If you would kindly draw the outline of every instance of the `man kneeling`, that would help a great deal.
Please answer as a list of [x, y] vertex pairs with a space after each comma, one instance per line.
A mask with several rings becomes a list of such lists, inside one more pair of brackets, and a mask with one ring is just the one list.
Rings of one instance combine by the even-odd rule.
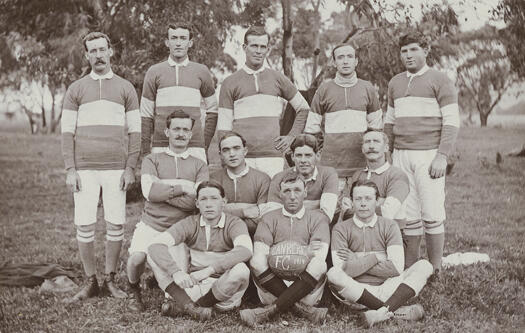
[[351, 305], [360, 304], [369, 309], [362, 313], [364, 325], [370, 327], [377, 323], [387, 320], [393, 317], [408, 320], [420, 320], [424, 313], [423, 308], [418, 304], [407, 306], [403, 306], [409, 299], [417, 295], [423, 288], [433, 271], [432, 266], [427, 260], [419, 260], [404, 272], [404, 255], [401, 234], [396, 222], [376, 215], [375, 213], [379, 192], [377, 186], [371, 181], [363, 180], [355, 183], [350, 192], [355, 214], [353, 218], [340, 222], [333, 228], [331, 248], [333, 261], [333, 266], [327, 274], [330, 288], [335, 296], [341, 301]]
[[[148, 259], [160, 287], [173, 298], [174, 303], [165, 303], [162, 308], [162, 314], [170, 316], [174, 316], [184, 313], [200, 320], [206, 320], [211, 318], [213, 306], [221, 311], [227, 311], [239, 306], [243, 295], [248, 286], [250, 271], [244, 262], [250, 259], [252, 255], [252, 243], [245, 223], [237, 217], [222, 213], [226, 203], [224, 191], [221, 185], [213, 182], [202, 182], [196, 190], [196, 206], [200, 209], [200, 214], [188, 217], [178, 222], [156, 237], [152, 245], [148, 247]], [[169, 247], [175, 246], [184, 242], [190, 250], [190, 260], [189, 267], [181, 267], [180, 263], [185, 262], [184, 258], [173, 257], [173, 253], [169, 253]]]
[[[284, 207], [265, 214], [258, 225], [254, 238], [254, 255], [250, 263], [254, 279], [261, 301], [267, 307], [252, 309], [247, 309], [240, 311], [241, 320], [247, 325], [252, 326], [268, 319], [275, 314], [292, 308], [298, 314], [315, 322], [323, 321], [327, 312], [327, 308], [313, 308], [321, 300], [326, 279], [326, 256], [328, 251], [329, 237], [329, 218], [318, 210], [306, 210], [303, 204], [306, 194], [304, 179], [296, 171], [291, 171], [282, 178], [280, 185], [280, 197]], [[304, 249], [303, 253], [308, 253], [304, 271], [298, 272], [295, 281], [284, 280], [274, 272], [269, 264], [270, 251], [273, 246], [285, 242], [293, 242]], [[282, 265], [285, 271], [287, 265]]]

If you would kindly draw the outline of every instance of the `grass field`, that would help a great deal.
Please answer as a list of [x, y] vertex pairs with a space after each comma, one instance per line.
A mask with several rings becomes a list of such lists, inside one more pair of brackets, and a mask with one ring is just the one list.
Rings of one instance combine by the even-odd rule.
[[[447, 181], [447, 194], [446, 253], [474, 251], [488, 253], [491, 258], [491, 263], [446, 269], [443, 273], [441, 279], [426, 287], [415, 301], [423, 305], [427, 313], [423, 321], [412, 323], [391, 321], [369, 330], [375, 332], [523, 332], [525, 328], [525, 158], [505, 157], [503, 163], [496, 165], [496, 152], [506, 153], [525, 143], [525, 131], [516, 129], [483, 129], [463, 128], [458, 143], [460, 158]], [[0, 263], [54, 263], [73, 268], [81, 275], [82, 270], [78, 254], [73, 223], [73, 200], [66, 188], [59, 138], [51, 136], [32, 136], [10, 133], [0, 137], [0, 166], [2, 173], [0, 180]], [[8, 288], [1, 286], [0, 291], [0, 332], [160, 332], [181, 331], [200, 332], [205, 331], [242, 332], [250, 330], [239, 324], [238, 313], [220, 314], [208, 323], [199, 323], [183, 318], [174, 319], [161, 317], [159, 313], [162, 297], [160, 290], [146, 290], [145, 295], [147, 310], [141, 314], [134, 314], [127, 311], [124, 301], [107, 298], [93, 298], [81, 304], [66, 305], [60, 302], [64, 295], [40, 294], [37, 288]], [[273, 323], [261, 325], [256, 329], [270, 332], [321, 331], [336, 332], [360, 330], [355, 314], [325, 298], [322, 303], [329, 308], [329, 316], [324, 325], [312, 326], [308, 321], [284, 314]], [[140, 218], [142, 203], [134, 203], [127, 206], [128, 222], [120, 269], [120, 285], [125, 286], [125, 264], [129, 242], [134, 226]], [[96, 245], [99, 272], [103, 272], [104, 224], [98, 223]]]

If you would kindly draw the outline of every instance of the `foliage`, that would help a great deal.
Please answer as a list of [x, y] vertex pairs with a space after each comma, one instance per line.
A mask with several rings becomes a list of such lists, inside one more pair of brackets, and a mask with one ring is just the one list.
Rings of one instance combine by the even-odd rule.
[[525, 46], [524, 42], [525, 32], [525, 1], [521, 0], [501, 0], [494, 13], [495, 18], [504, 20], [507, 27], [498, 32], [500, 39], [505, 46], [513, 71], [518, 74], [521, 78], [525, 78]]
[[460, 88], [461, 98], [464, 99], [474, 106], [480, 117], [481, 126], [486, 126], [488, 117], [509, 88], [513, 86], [517, 81], [516, 75], [512, 73], [511, 66], [506, 54], [505, 49], [499, 38], [496, 28], [490, 26], [486, 26], [478, 30], [457, 35], [454, 42], [461, 56], [458, 57], [459, 65], [457, 68], [458, 82]]

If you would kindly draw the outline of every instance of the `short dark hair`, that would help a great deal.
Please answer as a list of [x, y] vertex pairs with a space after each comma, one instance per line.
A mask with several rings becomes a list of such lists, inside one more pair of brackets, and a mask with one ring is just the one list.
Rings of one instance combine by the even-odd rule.
[[225, 196], [225, 192], [224, 189], [221, 184], [218, 183], [214, 181], [204, 181], [199, 184], [196, 190], [196, 197], [198, 198], [200, 191], [205, 188], [214, 188], [218, 189], [222, 198], [226, 197]]
[[180, 29], [184, 29], [189, 31], [189, 39], [191, 40], [193, 37], [193, 33], [190, 25], [185, 23], [170, 23], [167, 28], [166, 31], [169, 37], [169, 29], [174, 29], [172, 30]]
[[252, 35], [255, 36], [261, 36], [266, 35], [268, 38], [268, 45], [270, 41], [270, 36], [265, 30], [263, 26], [250, 26], [246, 32], [245, 31], [244, 40], [244, 44], [247, 45], [248, 43], [248, 36]]
[[427, 48], [429, 44], [427, 39], [423, 33], [416, 31], [411, 31], [399, 37], [399, 48], [413, 43], [417, 43], [421, 48]]
[[332, 58], [335, 62], [335, 51], [339, 48], [343, 47], [348, 46], [352, 47], [357, 54], [357, 50], [356, 46], [352, 45], [351, 43], [345, 42], [346, 43], [342, 43], [335, 46], [332, 51]]
[[362, 137], [364, 142], [364, 136], [368, 133], [374, 132], [381, 133], [385, 144], [387, 147], [389, 144], [389, 139], [387, 135], [382, 129], [376, 128], [366, 128], [368, 129], [364, 132]]
[[374, 189], [376, 194], [376, 201], [379, 197], [379, 190], [376, 184], [373, 182], [369, 180], [358, 180], [353, 182], [351, 187], [350, 190], [350, 198], [353, 199], [353, 190], [357, 187], [363, 186], [368, 187], [370, 187]]
[[315, 136], [314, 136], [310, 134], [301, 134], [296, 136], [290, 147], [291, 151], [295, 153], [295, 149], [299, 147], [308, 146], [312, 148], [316, 154], [319, 150], [319, 144]]
[[240, 138], [244, 148], [245, 146], [246, 148], [246, 141], [243, 136], [236, 132], [232, 131], [227, 131], [220, 139], [218, 143], [219, 151], [221, 150], [221, 142], [230, 137], [238, 137]]
[[105, 34], [101, 32], [90, 32], [83, 37], [82, 40], [83, 46], [84, 44], [85, 51], [88, 51], [87, 45], [87, 41], [89, 41], [97, 39], [102, 38], [106, 39], [108, 46], [108, 48], [111, 48], [111, 42], [108, 36]]
[[191, 127], [193, 128], [195, 122], [196, 121], [192, 118], [185, 112], [181, 109], [177, 110], [176, 110], [169, 115], [166, 120], [166, 126], [168, 129], [170, 128], [171, 120], [176, 118], [181, 119], [190, 119], [192, 124]]
[[301, 174], [296, 171], [292, 170], [289, 170], [289, 171], [285, 173], [279, 184], [279, 189], [281, 189], [281, 185], [287, 183], [294, 183], [299, 180], [302, 182], [305, 187], [306, 187], [306, 183], [304, 179], [301, 175]]

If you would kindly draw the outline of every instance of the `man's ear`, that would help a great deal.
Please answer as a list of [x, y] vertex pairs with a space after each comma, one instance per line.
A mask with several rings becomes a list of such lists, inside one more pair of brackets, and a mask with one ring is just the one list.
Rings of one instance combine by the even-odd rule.
[[167, 39], [165, 39], [164, 43], [166, 47], [170, 48], [169, 47], [169, 40]]
[[165, 129], [164, 130], [165, 136], [169, 138], [169, 129], [167, 128]]
[[191, 40], [193, 39], [189, 40], [188, 44], [188, 48], [191, 48], [193, 45], [193, 40]]
[[113, 56], [114, 52], [112, 48], [109, 48], [109, 55], [110, 57]]

